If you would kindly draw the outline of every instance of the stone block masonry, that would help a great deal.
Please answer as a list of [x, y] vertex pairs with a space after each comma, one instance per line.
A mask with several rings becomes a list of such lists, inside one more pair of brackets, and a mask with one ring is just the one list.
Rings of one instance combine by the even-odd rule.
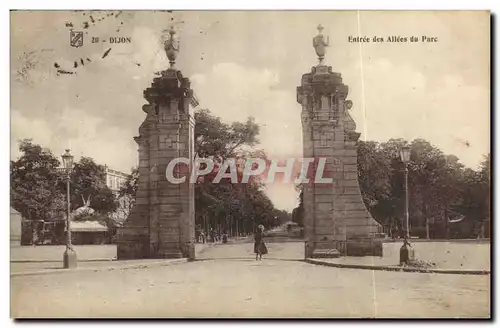
[[139, 177], [136, 204], [122, 228], [118, 232], [118, 259], [169, 258], [194, 257], [194, 186], [187, 181], [179, 185], [173, 184], [166, 179], [165, 170], [169, 162], [178, 157], [184, 157], [192, 161], [194, 156], [194, 121], [192, 109], [197, 105], [188, 79], [183, 77], [180, 71], [171, 68], [162, 72], [160, 78], [155, 78], [151, 86], [144, 91], [144, 96], [149, 104], [142, 106], [147, 115], [139, 129], [139, 136], [135, 138], [139, 148]]
[[348, 87], [342, 83], [341, 74], [333, 72], [331, 67], [320, 64], [312, 68], [311, 72], [303, 75], [301, 85], [297, 89], [297, 101], [302, 105], [303, 151], [304, 156], [316, 158], [325, 157], [330, 164], [328, 170], [333, 172], [333, 185], [317, 185], [312, 178], [304, 187], [304, 212], [307, 257], [320, 257], [324, 254], [333, 254], [335, 250], [344, 255], [365, 256], [382, 255], [381, 243], [373, 237], [382, 227], [372, 218], [363, 201], [359, 185], [357, 170], [357, 151], [356, 144], [360, 134], [355, 132], [355, 123], [348, 111], [353, 103], [346, 99], [348, 92]]

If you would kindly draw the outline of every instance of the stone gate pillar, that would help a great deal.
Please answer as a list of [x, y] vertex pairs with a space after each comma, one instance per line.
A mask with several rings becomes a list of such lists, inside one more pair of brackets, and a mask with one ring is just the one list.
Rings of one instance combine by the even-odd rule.
[[[147, 116], [139, 128], [139, 136], [134, 138], [139, 146], [139, 176], [136, 203], [123, 227], [118, 230], [118, 259], [156, 258], [177, 258], [186, 257], [194, 259], [194, 185], [189, 182], [190, 170], [193, 166], [194, 148], [194, 123], [193, 108], [198, 105], [191, 88], [189, 79], [183, 77], [181, 72], [173, 67], [177, 51], [174, 36], [175, 32], [170, 30], [170, 39], [165, 42], [165, 49], [170, 60], [171, 67], [161, 72], [161, 76], [154, 79], [152, 85], [144, 91], [144, 98], [149, 102], [142, 107]], [[183, 183], [177, 183], [167, 180], [166, 172], [168, 164], [173, 160], [186, 157], [189, 163], [176, 165], [173, 170], [176, 178], [187, 177]]]
[[322, 64], [327, 44], [324, 40], [319, 26], [320, 34], [313, 41], [320, 63], [312, 68], [311, 72], [303, 75], [301, 85], [297, 89], [297, 101], [302, 105], [303, 151], [304, 158], [314, 158], [316, 166], [319, 158], [325, 158], [324, 176], [333, 179], [333, 183], [319, 183], [314, 180], [316, 167], [308, 173], [309, 183], [304, 184], [304, 217], [306, 241], [306, 257], [328, 257], [341, 255], [382, 255], [382, 242], [373, 237], [382, 228], [371, 216], [364, 204], [359, 186], [357, 171], [357, 142], [361, 133], [355, 132], [356, 125], [349, 113], [353, 102], [346, 100], [348, 93], [348, 86], [343, 84], [341, 74], [332, 71], [332, 67]]

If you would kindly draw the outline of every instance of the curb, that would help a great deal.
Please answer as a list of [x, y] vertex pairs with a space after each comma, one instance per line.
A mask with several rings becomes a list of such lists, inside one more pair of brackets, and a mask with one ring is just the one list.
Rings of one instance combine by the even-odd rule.
[[[11, 260], [10, 263], [54, 263], [61, 262], [60, 260]], [[78, 263], [93, 262], [115, 262], [119, 260], [115, 257], [116, 258], [102, 258], [88, 259], [78, 260]]]
[[[49, 269], [37, 271], [30, 271], [10, 273], [10, 277], [53, 274], [70, 273], [74, 273], [88, 271], [92, 271], [96, 272], [101, 271], [126, 270], [131, 269], [139, 269], [151, 267], [166, 266], [177, 264], [190, 262], [190, 260], [186, 258], [166, 260], [152, 262], [141, 264], [119, 265], [120, 260], [114, 258], [112, 259], [97, 259], [81, 260], [77, 263], [86, 262], [109, 262], [116, 265], [114, 265], [99, 267], [83, 267], [69, 270], [61, 268], [55, 269]], [[53, 261], [37, 260], [33, 261], [29, 260], [17, 260], [10, 263], [30, 263], [61, 262], [59, 261]], [[195, 255], [201, 254], [207, 249], [216, 245], [209, 244]]]
[[151, 267], [155, 267], [166, 266], [184, 263], [188, 263], [188, 259], [184, 258], [180, 259], [163, 260], [141, 264], [139, 263], [134, 264], [99, 267], [85, 267], [73, 269], [49, 269], [41, 271], [35, 271], [19, 272], [11, 273], [10, 277], [28, 276], [37, 275], [57, 274], [72, 273], [77, 273], [81, 272], [92, 271], [96, 272], [101, 271], [127, 270], [134, 269], [141, 269]]
[[345, 264], [327, 262], [311, 259], [305, 259], [304, 262], [311, 264], [325, 266], [340, 268], [355, 269], [375, 270], [384, 271], [409, 272], [428, 273], [449, 274], [472, 275], [489, 275], [491, 270], [467, 270], [445, 269], [426, 269], [406, 267], [388, 266], [377, 265]]
[[[484, 239], [409, 239], [410, 243], [418, 243], [422, 242], [431, 243], [447, 243], [445, 242], [454, 243], [469, 243], [486, 244], [490, 244], [491, 240], [486, 238]], [[395, 240], [389, 239], [385, 240], [383, 240], [383, 243], [391, 244], [392, 243], [401, 243], [403, 239], [397, 239]]]

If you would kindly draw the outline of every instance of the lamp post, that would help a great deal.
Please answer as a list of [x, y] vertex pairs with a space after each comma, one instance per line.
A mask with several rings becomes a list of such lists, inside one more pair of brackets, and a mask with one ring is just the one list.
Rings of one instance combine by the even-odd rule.
[[63, 165], [66, 173], [67, 191], [67, 207], [66, 230], [67, 230], [66, 247], [63, 257], [64, 268], [70, 269], [77, 267], [77, 260], [76, 253], [73, 249], [71, 238], [70, 215], [70, 175], [72, 170], [73, 164], [73, 157], [70, 153], [70, 149], [66, 149], [66, 153], [62, 155]]
[[409, 229], [410, 231], [409, 220], [409, 206], [408, 183], [408, 164], [410, 160], [410, 155], [411, 151], [409, 147], [406, 146], [402, 148], [400, 153], [402, 162], [403, 162], [405, 167], [404, 173], [404, 177], [405, 183], [404, 181], [405, 189], [405, 216], [404, 214], [405, 220], [404, 224], [405, 234], [405, 238], [409, 239], [410, 238], [410, 234]]
[[410, 238], [409, 210], [409, 204], [408, 181], [408, 164], [410, 160], [411, 150], [408, 146], [403, 146], [400, 152], [401, 159], [405, 167], [404, 173], [405, 197], [405, 201], [404, 236], [404, 243], [400, 250], [400, 263], [407, 263], [414, 258], [414, 251], [408, 241]]

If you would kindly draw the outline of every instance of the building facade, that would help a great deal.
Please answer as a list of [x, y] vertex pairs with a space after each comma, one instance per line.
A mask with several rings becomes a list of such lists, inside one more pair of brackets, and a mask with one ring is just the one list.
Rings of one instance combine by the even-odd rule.
[[126, 181], [128, 177], [128, 174], [118, 171], [109, 168], [109, 167], [105, 166], [106, 174], [106, 184], [108, 188], [112, 190], [115, 195], [119, 192], [120, 188]]
[[112, 191], [116, 198], [118, 203], [118, 206], [116, 211], [110, 214], [110, 216], [115, 222], [120, 223], [124, 222], [128, 216], [131, 206], [130, 202], [131, 200], [125, 197], [118, 198], [120, 189], [126, 182], [129, 175], [125, 173], [111, 169], [105, 165], [106, 171], [106, 184], [108, 188]]
[[16, 210], [14, 208], [10, 207], [10, 241], [11, 245], [21, 245], [22, 224], [23, 218], [22, 220], [22, 215]]

